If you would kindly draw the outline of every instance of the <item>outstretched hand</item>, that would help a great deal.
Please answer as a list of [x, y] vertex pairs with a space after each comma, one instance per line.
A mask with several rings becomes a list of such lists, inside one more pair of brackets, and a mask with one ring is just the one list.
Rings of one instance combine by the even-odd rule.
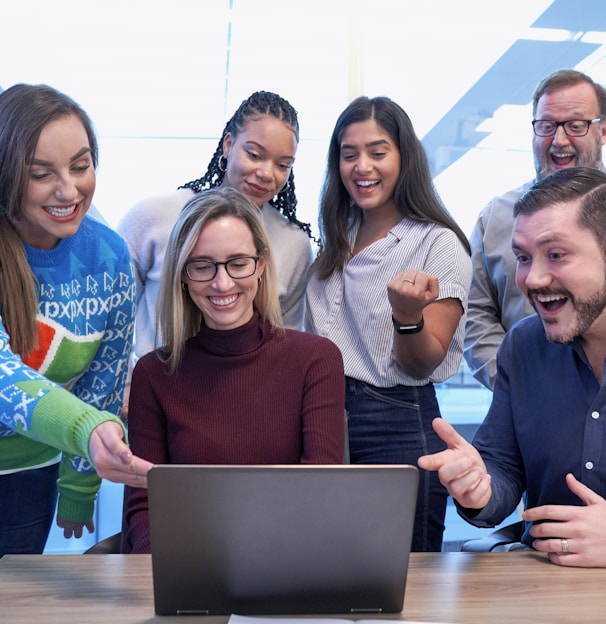
[[481, 509], [487, 504], [492, 494], [490, 476], [478, 451], [469, 443], [447, 422], [441, 418], [437, 418], [432, 421], [433, 429], [448, 446], [446, 450], [419, 458], [418, 463], [419, 467], [428, 470], [437, 470], [440, 481], [447, 489], [450, 495], [463, 507], [471, 509]]
[[117, 422], [108, 421], [96, 427], [89, 440], [89, 452], [90, 458], [99, 476], [114, 482], [123, 483], [130, 486], [142, 488], [147, 487], [147, 472], [152, 467], [151, 463], [138, 457], [134, 456], [125, 442], [123, 430]]

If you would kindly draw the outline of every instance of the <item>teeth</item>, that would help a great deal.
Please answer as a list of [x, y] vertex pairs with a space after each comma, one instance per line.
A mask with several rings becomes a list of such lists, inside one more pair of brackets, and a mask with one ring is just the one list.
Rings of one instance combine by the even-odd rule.
[[542, 303], [547, 303], [566, 299], [566, 297], [561, 295], [537, 295], [537, 299]]
[[45, 206], [45, 210], [53, 216], [58, 217], [63, 217], [68, 216], [74, 212], [76, 208], [76, 205], [74, 205], [64, 208], [59, 208], [52, 206]]
[[229, 305], [234, 302], [235, 302], [238, 296], [236, 295], [231, 296], [233, 297], [217, 299], [219, 298], [209, 298], [212, 304], [218, 306], [225, 306]]
[[363, 187], [368, 187], [373, 186], [379, 183], [379, 181], [359, 181], [358, 180], [357, 185]]

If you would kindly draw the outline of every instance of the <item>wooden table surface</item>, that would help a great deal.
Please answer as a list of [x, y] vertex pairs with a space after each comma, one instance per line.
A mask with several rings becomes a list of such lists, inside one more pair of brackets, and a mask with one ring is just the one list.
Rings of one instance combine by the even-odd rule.
[[[542, 554], [530, 552], [509, 553], [412, 553], [403, 611], [398, 618], [404, 620], [465, 624], [534, 623], [566, 623], [585, 624], [606, 622], [606, 569], [563, 568], [550, 563]], [[150, 556], [146, 555], [8, 555], [0, 559], [0, 622], [15, 624], [35, 623], [134, 624], [201, 622], [223, 624], [227, 618], [202, 616], [156, 616], [154, 612]], [[397, 614], [380, 619], [398, 619]]]

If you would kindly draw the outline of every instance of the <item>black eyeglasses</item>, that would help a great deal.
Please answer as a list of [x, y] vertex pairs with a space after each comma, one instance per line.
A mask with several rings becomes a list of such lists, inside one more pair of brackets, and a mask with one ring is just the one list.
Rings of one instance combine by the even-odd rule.
[[597, 118], [592, 120], [568, 120], [564, 121], [542, 120], [533, 120], [532, 124], [535, 135], [542, 137], [548, 137], [556, 134], [558, 127], [562, 126], [567, 136], [572, 137], [581, 137], [587, 135], [590, 125], [600, 122], [602, 118]]
[[204, 282], [212, 280], [216, 276], [219, 264], [224, 266], [229, 276], [234, 279], [241, 279], [252, 276], [255, 273], [259, 256], [239, 256], [224, 262], [215, 262], [208, 260], [192, 260], [187, 262], [184, 268], [186, 273], [190, 280], [197, 282]]

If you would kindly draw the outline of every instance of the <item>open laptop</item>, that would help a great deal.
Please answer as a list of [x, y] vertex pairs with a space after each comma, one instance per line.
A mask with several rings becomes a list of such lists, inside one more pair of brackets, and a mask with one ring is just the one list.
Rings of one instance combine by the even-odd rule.
[[150, 528], [155, 610], [159, 615], [180, 614], [355, 614], [393, 613], [402, 611], [414, 519], [418, 481], [418, 469], [408, 465], [327, 465], [249, 466], [161, 465], [153, 467], [148, 474]]

